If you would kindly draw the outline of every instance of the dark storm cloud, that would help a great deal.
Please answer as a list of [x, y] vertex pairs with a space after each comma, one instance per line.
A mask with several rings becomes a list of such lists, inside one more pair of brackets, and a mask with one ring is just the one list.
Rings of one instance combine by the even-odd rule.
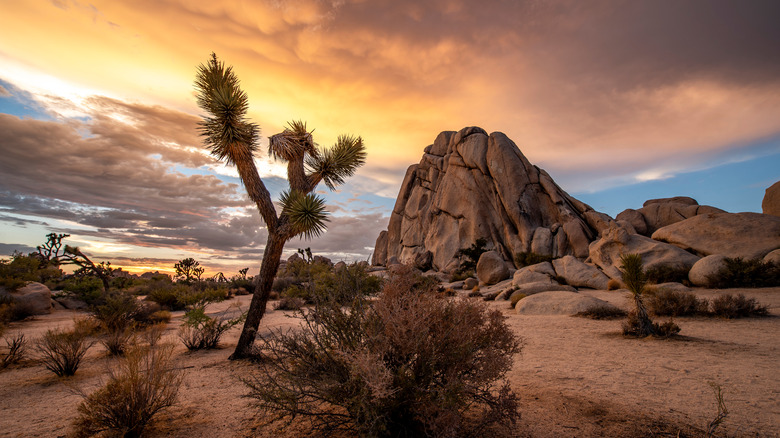
[[163, 246], [175, 248], [206, 248], [223, 251], [232, 251], [264, 242], [264, 235], [260, 228], [261, 222], [256, 213], [249, 216], [229, 216], [223, 209], [230, 208], [240, 212], [251, 206], [238, 184], [229, 184], [212, 175], [188, 175], [172, 170], [172, 166], [196, 167], [216, 164], [209, 156], [186, 148], [200, 147], [195, 128], [197, 120], [192, 116], [159, 107], [150, 107], [103, 98], [92, 98], [89, 103], [94, 112], [89, 122], [23, 119], [0, 113], [0, 172], [4, 176], [0, 182], [0, 205], [15, 214], [65, 220], [97, 229], [92, 232], [77, 229], [61, 231], [112, 239], [117, 242], [148, 246]]

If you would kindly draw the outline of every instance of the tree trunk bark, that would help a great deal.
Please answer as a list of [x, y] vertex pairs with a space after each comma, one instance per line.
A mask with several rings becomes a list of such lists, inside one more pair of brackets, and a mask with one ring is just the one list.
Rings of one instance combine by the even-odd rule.
[[643, 301], [643, 297], [639, 294], [635, 294], [635, 301], [637, 316], [640, 326], [640, 334], [645, 337], [656, 334], [653, 325]]
[[255, 281], [255, 289], [243, 328], [234, 353], [228, 358], [232, 360], [246, 358], [253, 354], [252, 349], [259, 325], [264, 314], [275, 276], [279, 266], [281, 257], [286, 240], [282, 233], [275, 233], [271, 232], [268, 237], [258, 277]]

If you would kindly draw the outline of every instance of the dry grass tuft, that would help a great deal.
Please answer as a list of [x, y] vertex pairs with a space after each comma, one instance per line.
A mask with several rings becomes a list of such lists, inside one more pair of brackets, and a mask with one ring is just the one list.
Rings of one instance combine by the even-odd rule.
[[173, 346], [169, 344], [152, 348], [138, 347], [128, 350], [116, 369], [110, 370], [110, 379], [106, 385], [89, 395], [81, 394], [85, 399], [78, 407], [79, 416], [74, 422], [77, 436], [93, 436], [102, 432], [109, 432], [113, 435], [128, 437], [140, 437], [149, 423], [158, 412], [173, 405], [176, 401], [182, 380], [182, 372], [175, 368], [171, 358]]

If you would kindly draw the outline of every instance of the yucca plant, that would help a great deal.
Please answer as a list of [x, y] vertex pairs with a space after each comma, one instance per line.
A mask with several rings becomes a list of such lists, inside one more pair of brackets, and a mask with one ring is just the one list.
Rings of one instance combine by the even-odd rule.
[[625, 254], [621, 256], [621, 269], [622, 279], [627, 288], [632, 294], [636, 308], [630, 313], [627, 321], [624, 327], [624, 334], [640, 337], [645, 337], [656, 334], [655, 328], [648, 314], [643, 295], [647, 280], [643, 268], [643, 263], [641, 255], [637, 254]]
[[319, 236], [326, 228], [327, 216], [323, 199], [312, 192], [321, 181], [332, 191], [365, 163], [366, 153], [362, 138], [346, 135], [339, 136], [333, 147], [322, 149], [318, 147], [305, 123], [301, 121], [290, 122], [284, 131], [269, 138], [269, 154], [276, 159], [287, 161], [289, 187], [280, 200], [282, 210], [278, 215], [270, 194], [258, 173], [253, 158], [258, 149], [259, 127], [247, 119], [248, 99], [231, 67], [227, 67], [212, 53], [211, 59], [198, 67], [195, 83], [198, 105], [208, 114], [199, 125], [206, 146], [216, 158], [235, 166], [250, 199], [254, 202], [268, 229], [268, 236], [259, 273], [255, 278], [255, 290], [241, 335], [231, 359], [241, 358], [250, 355], [260, 321], [263, 317], [285, 243], [298, 235], [308, 239]]

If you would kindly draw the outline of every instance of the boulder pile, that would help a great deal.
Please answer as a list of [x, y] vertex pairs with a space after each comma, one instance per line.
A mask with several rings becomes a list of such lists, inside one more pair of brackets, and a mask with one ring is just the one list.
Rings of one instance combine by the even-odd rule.
[[[569, 195], [556, 184], [547, 172], [531, 164], [514, 143], [501, 132], [488, 133], [479, 127], [469, 127], [458, 131], [444, 131], [425, 149], [421, 162], [408, 168], [386, 230], [378, 236], [372, 261], [374, 265], [413, 264], [419, 269], [451, 274], [463, 267], [465, 251], [481, 239], [486, 240], [485, 251], [476, 263], [476, 277], [481, 285], [490, 286], [490, 293], [505, 283], [511, 283], [509, 289], [497, 294], [497, 298], [508, 298], [513, 293], [533, 294], [553, 290], [573, 291], [577, 288], [606, 289], [610, 279], [620, 279], [620, 256], [629, 253], [641, 254], [646, 268], [666, 268], [690, 271], [690, 284], [705, 285], [708, 277], [723, 264], [726, 257], [780, 261], [780, 181], [768, 189], [763, 204], [763, 213], [729, 213], [684, 196], [647, 200], [640, 209], [626, 209], [613, 219]], [[516, 255], [529, 253], [550, 261], [527, 267], [517, 266]]]

